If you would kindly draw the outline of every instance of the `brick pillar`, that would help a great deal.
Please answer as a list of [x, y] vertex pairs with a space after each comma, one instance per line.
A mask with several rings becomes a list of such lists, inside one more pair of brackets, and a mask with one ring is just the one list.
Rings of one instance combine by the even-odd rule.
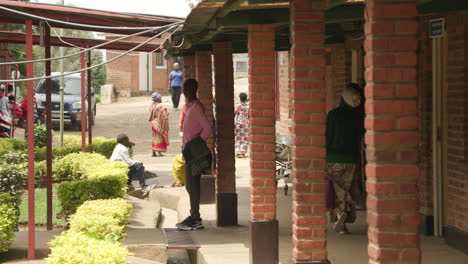
[[325, 35], [324, 12], [327, 0], [291, 0], [291, 38], [292, 42], [291, 55], [291, 78], [292, 100], [292, 152], [293, 170], [292, 174], [293, 184], [293, 213], [292, 217], [293, 227], [293, 263], [328, 263], [326, 245], [326, 225], [325, 160], [325, 122], [326, 118], [325, 103], [325, 52], [324, 43]]
[[[213, 108], [213, 88], [212, 69], [211, 52], [207, 51], [197, 51], [195, 54], [195, 72], [198, 83], [198, 97], [205, 108], [205, 113], [212, 127], [214, 127]], [[208, 204], [215, 203], [215, 179], [213, 175], [202, 175], [201, 180], [201, 191], [200, 204]], [[214, 154], [213, 135], [208, 140], [208, 146]]]
[[195, 56], [193, 55], [187, 55], [183, 57], [184, 62], [183, 64], [184, 78], [186, 79], [193, 78], [197, 77], [196, 76], [195, 68], [196, 70], [195, 63]]
[[416, 0], [368, 0], [366, 7], [365, 41], [366, 91], [366, 117], [365, 124], [367, 131], [365, 138], [367, 146], [367, 164], [366, 168], [368, 197], [367, 202], [367, 221], [369, 225], [368, 234], [369, 243], [368, 247], [369, 263], [421, 263], [421, 254], [419, 242], [418, 228], [420, 220], [418, 213], [419, 204], [418, 199], [417, 181], [419, 173], [418, 160], [417, 73], [416, 71], [418, 41], [417, 36], [418, 28]]
[[275, 140], [275, 124], [276, 120], [275, 111], [275, 53], [274, 49], [275, 43], [275, 33], [273, 25], [251, 25], [248, 28], [249, 79], [250, 109], [251, 155], [250, 220], [249, 224], [250, 232], [250, 264], [269, 264], [278, 262], [278, 223], [276, 215]]
[[230, 226], [238, 224], [237, 205], [237, 199], [235, 179], [235, 162], [234, 139], [234, 88], [233, 69], [232, 46], [230, 42], [215, 42], [213, 47], [215, 74], [216, 108], [216, 122], [217, 136], [216, 140], [217, 146], [217, 179], [216, 183], [217, 187], [217, 226]]

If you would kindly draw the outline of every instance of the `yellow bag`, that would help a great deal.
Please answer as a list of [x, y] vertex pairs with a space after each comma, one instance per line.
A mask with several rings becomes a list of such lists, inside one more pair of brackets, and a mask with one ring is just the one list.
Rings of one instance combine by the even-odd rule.
[[182, 154], [177, 154], [174, 159], [173, 161], [172, 168], [172, 175], [174, 178], [177, 184], [185, 184], [185, 161]]

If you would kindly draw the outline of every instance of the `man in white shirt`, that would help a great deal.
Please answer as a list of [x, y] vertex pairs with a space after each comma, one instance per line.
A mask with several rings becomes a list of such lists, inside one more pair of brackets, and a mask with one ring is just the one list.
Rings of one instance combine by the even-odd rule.
[[117, 135], [117, 143], [118, 143], [114, 149], [110, 159], [110, 161], [122, 161], [128, 164], [129, 170], [128, 175], [129, 179], [128, 180], [128, 184], [131, 185], [131, 180], [135, 177], [139, 179], [139, 182], [142, 189], [146, 187], [144, 174], [145, 170], [142, 162], [131, 159], [129, 148], [135, 144], [130, 142], [128, 136], [124, 134]]

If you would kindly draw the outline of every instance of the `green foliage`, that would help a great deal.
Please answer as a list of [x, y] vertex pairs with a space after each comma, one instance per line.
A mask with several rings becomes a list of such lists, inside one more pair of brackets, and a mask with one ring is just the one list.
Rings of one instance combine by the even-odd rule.
[[46, 147], [36, 147], [34, 151], [35, 151], [35, 161], [37, 162], [46, 160], [47, 156], [47, 151]]
[[108, 175], [97, 178], [62, 182], [58, 188], [58, 197], [62, 205], [62, 212], [65, 216], [73, 214], [79, 206], [88, 200], [122, 198], [126, 192], [126, 184], [122, 184], [121, 178], [113, 175], [107, 176]]
[[2, 154], [7, 152], [12, 151], [14, 150], [13, 145], [7, 138], [0, 138], [0, 154]]
[[70, 232], [79, 232], [92, 233], [98, 238], [102, 239], [111, 237], [117, 241], [122, 241], [124, 231], [127, 224], [129, 223], [132, 209], [132, 206], [122, 199], [108, 199], [106, 200], [100, 200], [88, 201], [79, 207], [75, 215], [72, 216], [70, 222]]
[[117, 144], [117, 140], [115, 139], [107, 139], [103, 137], [95, 137], [97, 138], [93, 138], [93, 142], [92, 144], [87, 146], [87, 151], [98, 153], [102, 154], [103, 155], [108, 158], [110, 158], [112, 154], [113, 150]]
[[34, 125], [34, 133], [35, 147], [37, 147], [41, 148], [46, 146], [46, 131], [47, 133], [46, 125], [39, 122], [40, 123], [38, 123]]
[[19, 152], [9, 151], [11, 152], [7, 152], [0, 156], [0, 163], [11, 164], [18, 164], [27, 162], [27, 155], [20, 152]]
[[88, 200], [119, 198], [123, 197], [126, 191], [127, 176], [128, 170], [127, 165], [122, 162], [111, 162], [105, 157], [99, 154], [89, 153], [78, 153], [72, 154], [56, 161], [54, 171], [54, 179], [57, 181], [64, 181], [59, 185], [58, 192], [58, 197], [62, 204], [64, 214], [67, 215], [74, 213], [79, 206]]
[[17, 164], [9, 163], [0, 163], [0, 193], [7, 193], [11, 195], [14, 201], [16, 209], [19, 207], [21, 200], [22, 193], [26, 183], [27, 175], [27, 171], [25, 165], [22, 163]]
[[75, 215], [99, 215], [107, 217], [111, 217], [118, 220], [119, 225], [127, 225], [130, 221], [132, 206], [127, 202], [123, 199], [119, 198], [120, 199], [112, 199], [98, 200], [88, 201], [79, 207]]
[[127, 264], [127, 257], [129, 254], [128, 249], [119, 243], [111, 240], [110, 239], [106, 240], [97, 239], [91, 234], [79, 232], [65, 232], [49, 243], [51, 247], [51, 253], [47, 259], [46, 258], [48, 264]]
[[0, 193], [0, 253], [7, 251], [14, 239], [14, 232], [16, 231], [18, 222], [17, 218], [18, 212], [15, 203], [15, 198], [11, 195], [7, 193]]
[[95, 94], [96, 105], [97, 103], [98, 105], [101, 101], [101, 97], [100, 94]]
[[8, 139], [13, 146], [13, 149], [16, 151], [25, 151], [27, 148], [27, 142], [24, 140], [22, 140], [14, 138], [10, 138]]

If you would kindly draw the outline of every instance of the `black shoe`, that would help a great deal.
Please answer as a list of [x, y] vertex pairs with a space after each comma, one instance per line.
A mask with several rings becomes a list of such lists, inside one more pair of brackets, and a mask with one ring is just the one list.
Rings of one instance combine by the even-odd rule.
[[186, 225], [189, 223], [195, 221], [190, 217], [192, 216], [188, 216], [188, 217], [184, 219], [184, 220], [179, 223], [176, 224], [176, 227], [179, 228], [179, 226]]
[[204, 227], [201, 220], [192, 220], [186, 223], [181, 223], [177, 225], [177, 227], [179, 230], [188, 231], [195, 230], [204, 229]]

